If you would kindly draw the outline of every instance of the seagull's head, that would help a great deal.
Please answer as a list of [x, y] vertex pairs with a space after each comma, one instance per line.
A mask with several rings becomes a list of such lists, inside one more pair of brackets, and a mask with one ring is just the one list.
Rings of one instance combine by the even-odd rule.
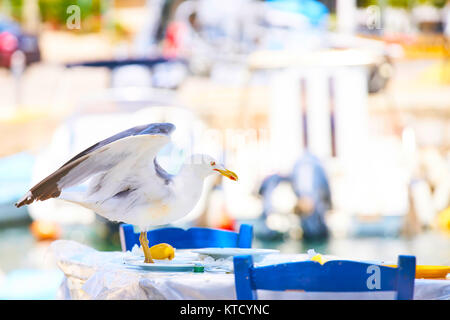
[[200, 154], [195, 154], [190, 157], [190, 165], [195, 167], [197, 172], [204, 177], [206, 177], [212, 174], [220, 174], [234, 181], [238, 181], [238, 177], [233, 171], [226, 169], [223, 165], [218, 162], [212, 157], [208, 155]]

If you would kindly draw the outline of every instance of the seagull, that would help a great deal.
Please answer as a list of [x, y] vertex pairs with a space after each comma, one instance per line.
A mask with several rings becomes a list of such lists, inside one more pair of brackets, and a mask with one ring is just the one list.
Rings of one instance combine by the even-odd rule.
[[[237, 175], [220, 164], [212, 156], [201, 154], [194, 154], [186, 158], [177, 175], [171, 175], [158, 164], [157, 155], [162, 148], [171, 142], [170, 135], [176, 128], [172, 123], [153, 123], [134, 127], [116, 134], [93, 145], [75, 156], [47, 177], [30, 189], [15, 205], [17, 207], [52, 198], [60, 199], [83, 206], [112, 221], [128, 223], [140, 227], [140, 244], [143, 249], [146, 263], [153, 263], [148, 244], [147, 232], [151, 226], [168, 224], [183, 217], [192, 210], [200, 198], [205, 178], [213, 174], [220, 174], [234, 181], [238, 180]], [[74, 190], [69, 188], [85, 183], [87, 187]]]

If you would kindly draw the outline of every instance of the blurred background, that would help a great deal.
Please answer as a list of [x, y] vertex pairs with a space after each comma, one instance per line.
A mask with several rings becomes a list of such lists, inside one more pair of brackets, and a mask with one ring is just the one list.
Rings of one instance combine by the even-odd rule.
[[199, 226], [236, 230], [242, 222], [254, 225], [254, 247], [279, 249], [287, 253], [304, 253], [308, 250], [352, 259], [395, 260], [398, 254], [415, 254], [418, 264], [450, 265], [450, 0], [226, 0], [60, 0], [0, 0], [0, 299], [54, 299], [62, 277], [48, 249], [54, 239], [71, 239], [101, 250], [120, 250], [118, 226], [85, 209], [53, 199], [17, 209], [13, 205], [31, 187], [73, 156], [96, 142], [131, 126], [154, 122], [172, 122], [178, 127], [173, 136], [173, 147], [160, 153], [161, 165], [174, 174], [188, 152], [210, 153], [239, 175], [239, 183], [212, 178], [205, 183], [202, 199], [190, 214], [173, 225], [185, 228]]

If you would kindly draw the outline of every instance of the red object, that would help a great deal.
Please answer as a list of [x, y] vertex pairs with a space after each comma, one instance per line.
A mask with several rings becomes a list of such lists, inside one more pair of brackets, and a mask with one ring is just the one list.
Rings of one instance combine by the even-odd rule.
[[33, 235], [38, 241], [47, 240], [55, 240], [59, 238], [61, 234], [61, 229], [59, 225], [55, 223], [51, 222], [41, 221], [33, 221], [31, 225], [30, 226], [30, 230]]
[[171, 22], [167, 27], [165, 39], [163, 47], [163, 56], [166, 58], [174, 58], [180, 55], [182, 51], [183, 47], [183, 39], [187, 32], [187, 29], [184, 23], [180, 22]]
[[18, 45], [18, 39], [12, 34], [8, 32], [4, 32], [0, 33], [0, 50], [3, 52], [8, 52], [12, 53], [13, 52], [17, 49]]
[[224, 213], [221, 218], [219, 224], [218, 228], [221, 229], [235, 231], [235, 223], [236, 221], [231, 217], [228, 214]]
[[10, 33], [5, 31], [0, 33], [0, 66], [4, 66], [9, 67], [11, 62], [11, 57], [14, 52], [18, 47], [18, 39], [14, 35]]

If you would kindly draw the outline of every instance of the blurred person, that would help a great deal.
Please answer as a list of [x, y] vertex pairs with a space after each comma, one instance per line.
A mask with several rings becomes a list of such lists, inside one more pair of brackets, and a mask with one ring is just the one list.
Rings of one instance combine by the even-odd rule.
[[325, 171], [318, 158], [307, 151], [300, 158], [296, 163], [292, 172], [289, 176], [285, 176], [274, 174], [269, 176], [264, 179], [260, 188], [259, 193], [263, 198], [263, 211], [261, 219], [265, 223], [260, 223], [259, 230], [254, 230], [268, 238], [275, 238], [277, 233], [266, 224], [270, 214], [276, 211], [272, 197], [275, 190], [283, 183], [289, 183], [297, 199], [292, 211], [299, 217], [302, 231], [302, 238], [306, 240], [323, 240], [327, 239], [329, 235], [329, 231], [325, 221], [325, 215], [327, 211], [331, 209], [331, 194], [327, 177]]
[[307, 150], [296, 163], [292, 175], [292, 183], [294, 191], [298, 198], [295, 208], [295, 213], [299, 215], [301, 219], [301, 224], [303, 232], [303, 238], [307, 240], [322, 240], [328, 238], [329, 231], [325, 221], [325, 215], [327, 211], [331, 209], [331, 194], [327, 177], [325, 171], [318, 158], [309, 152]]
[[263, 211], [259, 219], [253, 224], [255, 229], [255, 235], [266, 240], [275, 240], [283, 237], [283, 233], [279, 230], [274, 230], [273, 225], [272, 227], [268, 221], [270, 215], [276, 213], [276, 209], [273, 200], [272, 196], [275, 190], [280, 184], [285, 183], [291, 183], [290, 177], [282, 176], [278, 174], [273, 174], [268, 176], [263, 180], [259, 189], [258, 194], [262, 197], [263, 205]]

